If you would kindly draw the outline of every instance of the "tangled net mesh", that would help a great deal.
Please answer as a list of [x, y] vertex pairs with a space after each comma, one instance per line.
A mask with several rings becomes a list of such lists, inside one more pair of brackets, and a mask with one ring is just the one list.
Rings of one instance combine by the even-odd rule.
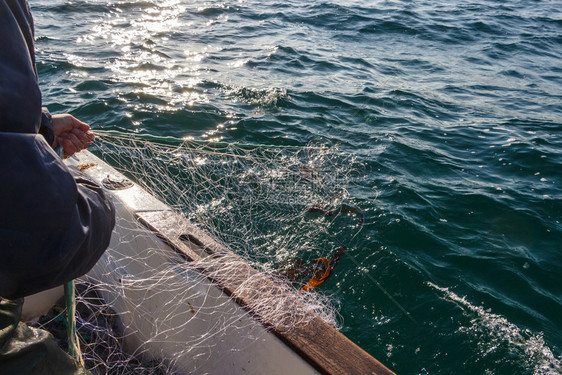
[[[362, 214], [349, 195], [348, 188], [361, 174], [361, 166], [353, 157], [333, 147], [314, 146], [300, 147], [250, 146], [137, 136], [100, 132], [92, 152], [230, 250], [218, 256], [210, 256], [191, 262], [166, 249], [136, 221], [118, 217], [111, 245], [91, 272], [76, 282], [76, 320], [80, 345], [86, 368], [96, 374], [139, 374], [214, 373], [210, 364], [229, 360], [263, 338], [255, 327], [257, 320], [278, 331], [289, 330], [306, 323], [315, 315], [337, 328], [338, 301], [318, 288], [306, 291], [301, 288], [323, 268], [318, 258], [334, 259], [334, 253], [340, 258], [362, 227]], [[234, 295], [259, 295], [251, 309], [254, 314], [242, 320], [237, 312], [241, 308], [210, 281], [222, 280], [247, 264], [260, 273], [238, 282]], [[67, 344], [56, 332], [64, 327], [62, 309], [40, 320], [38, 325], [55, 333], [63, 347]], [[279, 286], [280, 293], [262, 293], [263, 277]], [[135, 248], [135, 256], [122, 249]], [[228, 337], [237, 337], [235, 343]]]

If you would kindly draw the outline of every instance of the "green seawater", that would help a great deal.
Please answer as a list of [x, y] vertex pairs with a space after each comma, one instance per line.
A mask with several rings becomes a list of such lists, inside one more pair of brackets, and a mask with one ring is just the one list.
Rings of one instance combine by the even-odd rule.
[[70, 112], [96, 129], [251, 144], [307, 146], [310, 142], [331, 145], [357, 157], [363, 175], [348, 190], [365, 215], [363, 227], [339, 265], [336, 274], [317, 290], [332, 296], [340, 305], [342, 332], [398, 374], [562, 374], [562, 14], [559, 1], [365, 1], [285, 1], [89, 0], [30, 0], [36, 23], [37, 62], [44, 103], [53, 112]]

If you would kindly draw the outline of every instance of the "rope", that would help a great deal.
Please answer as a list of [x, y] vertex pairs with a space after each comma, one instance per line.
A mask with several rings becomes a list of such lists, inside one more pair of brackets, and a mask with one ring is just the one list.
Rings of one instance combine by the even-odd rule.
[[[133, 138], [142, 139], [153, 143], [167, 145], [189, 143], [212, 147], [223, 148], [231, 146], [237, 147], [242, 149], [251, 150], [258, 148], [277, 149], [297, 149], [303, 146], [256, 144], [232, 143], [227, 142], [195, 140], [188, 138], [179, 138], [171, 136], [160, 136], [149, 134], [144, 134], [123, 132], [115, 130], [105, 130], [97, 129], [91, 131], [97, 136], [111, 138], [124, 138], [129, 139]], [[309, 146], [306, 148], [311, 148], [324, 149], [326, 146]]]
[[[64, 291], [66, 310], [67, 323], [66, 327], [68, 343], [68, 354], [72, 357], [84, 367], [84, 362], [81, 353], [80, 347], [78, 343], [75, 314], [75, 294], [74, 281], [72, 280], [64, 284]], [[60, 145], [55, 151], [62, 160], [64, 153], [63, 148]]]
[[84, 363], [78, 342], [76, 325], [75, 312], [75, 292], [74, 283], [72, 280], [64, 284], [64, 289], [66, 309], [67, 323], [66, 327], [68, 342], [68, 353], [84, 367]]

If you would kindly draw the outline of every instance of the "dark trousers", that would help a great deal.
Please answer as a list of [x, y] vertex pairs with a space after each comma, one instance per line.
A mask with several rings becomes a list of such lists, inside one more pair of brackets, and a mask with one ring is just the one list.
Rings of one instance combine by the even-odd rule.
[[30, 327], [20, 321], [23, 299], [9, 300], [0, 298], [0, 375], [25, 375], [29, 374], [38, 375], [92, 375], [86, 370], [77, 364], [75, 360], [62, 350], [56, 343], [52, 335], [46, 331]]

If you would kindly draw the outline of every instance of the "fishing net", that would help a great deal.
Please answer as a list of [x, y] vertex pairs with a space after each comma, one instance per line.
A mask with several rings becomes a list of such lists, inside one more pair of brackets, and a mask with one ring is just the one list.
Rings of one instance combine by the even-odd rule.
[[[336, 266], [361, 229], [364, 215], [347, 192], [352, 183], [361, 176], [361, 166], [353, 157], [333, 147], [311, 145], [306, 147], [285, 147], [249, 146], [122, 134], [114, 132], [99, 132], [91, 151], [211, 237], [220, 247], [220, 252], [189, 261], [163, 246], [161, 241], [135, 220], [125, 217], [118, 218], [111, 246], [88, 276], [76, 281], [76, 325], [83, 358], [88, 369], [94, 373], [129, 374], [214, 373], [213, 366], [244, 354], [251, 347], [254, 356], [259, 356], [259, 342], [264, 340], [255, 324], [261, 324], [277, 331], [286, 331], [307, 323], [315, 315], [338, 329], [338, 302], [319, 286], [329, 278], [337, 278]], [[38, 325], [55, 332], [65, 325], [64, 317], [56, 311], [41, 319]], [[250, 315], [240, 318], [240, 309], [249, 308], [233, 302], [239, 295], [255, 295]], [[225, 280], [231, 275], [238, 275], [249, 266], [258, 272], [242, 280]], [[236, 284], [236, 290], [226, 293], [215, 285], [216, 281]], [[261, 289], [271, 283], [277, 285], [279, 293], [268, 293]]]

